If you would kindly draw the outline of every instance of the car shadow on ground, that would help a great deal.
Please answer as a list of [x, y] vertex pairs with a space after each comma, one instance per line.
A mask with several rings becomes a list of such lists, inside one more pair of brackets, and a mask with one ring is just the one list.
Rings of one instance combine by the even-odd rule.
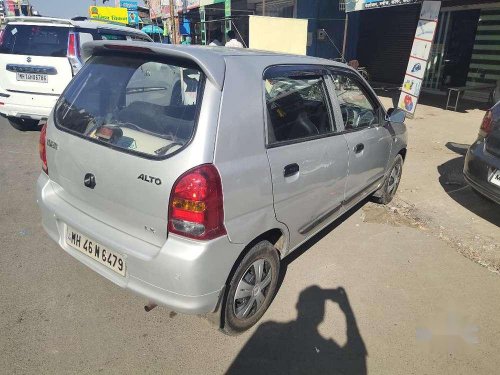
[[[276, 322], [266, 322], [260, 325], [237, 356], [228, 370], [226, 374], [247, 374], [270, 373], [282, 374], [286, 373], [301, 374], [367, 374], [366, 363], [367, 351], [355, 319], [346, 291], [342, 288], [330, 289], [326, 290], [316, 286], [310, 286], [301, 292], [296, 305], [297, 311], [297, 319], [286, 323]], [[325, 304], [329, 300], [338, 305], [345, 317], [347, 342], [343, 345], [339, 345], [335, 340], [327, 339], [320, 335], [317, 327], [324, 321], [325, 313]], [[364, 200], [317, 234], [284, 259], [282, 263], [278, 291], [281, 286], [288, 266], [355, 213], [366, 204], [368, 200]], [[345, 323], [332, 321], [325, 323], [333, 325]]]
[[36, 132], [41, 130], [41, 125], [40, 127], [38, 121], [26, 120], [22, 119], [6, 118], [6, 120], [12, 128], [22, 132]]
[[478, 194], [468, 185], [463, 176], [463, 171], [465, 158], [469, 145], [451, 142], [447, 142], [446, 147], [461, 156], [452, 159], [437, 167], [440, 175], [439, 181], [444, 190], [452, 199], [471, 212], [495, 225], [500, 226], [500, 211], [494, 203]]

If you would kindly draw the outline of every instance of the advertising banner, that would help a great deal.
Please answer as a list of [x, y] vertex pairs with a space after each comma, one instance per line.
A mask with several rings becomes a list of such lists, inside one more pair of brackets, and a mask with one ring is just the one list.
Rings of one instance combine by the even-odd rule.
[[121, 0], [119, 4], [121, 8], [126, 8], [128, 12], [128, 24], [131, 25], [136, 25], [139, 23], [138, 2], [136, 1], [125, 0]]
[[422, 5], [421, 11], [409, 60], [401, 91], [398, 107], [407, 112], [410, 116], [414, 115], [420, 94], [429, 58], [433, 40], [435, 35], [441, 5], [441, 1], [424, 1]]
[[365, 10], [379, 8], [392, 6], [405, 5], [413, 4], [421, 2], [421, 0], [346, 0], [346, 12], [349, 12]]
[[89, 12], [90, 18], [118, 23], [124, 24], [128, 24], [129, 19], [128, 14], [128, 10], [125, 8], [105, 7], [101, 7], [93, 6], [89, 8]]

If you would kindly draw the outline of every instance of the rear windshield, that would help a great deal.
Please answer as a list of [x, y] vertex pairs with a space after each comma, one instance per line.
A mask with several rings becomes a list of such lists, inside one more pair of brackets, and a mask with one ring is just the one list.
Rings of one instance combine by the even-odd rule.
[[203, 79], [202, 74], [196, 67], [162, 61], [154, 61], [138, 57], [108, 56], [95, 56], [84, 68], [70, 84], [56, 105], [55, 114], [56, 125], [86, 138], [120, 150], [161, 158], [181, 149], [191, 139], [195, 127]]
[[7, 54], [54, 57], [63, 57], [67, 56], [69, 28], [65, 27], [26, 25], [13, 25], [9, 24], [6, 27], [0, 42], [0, 53]]

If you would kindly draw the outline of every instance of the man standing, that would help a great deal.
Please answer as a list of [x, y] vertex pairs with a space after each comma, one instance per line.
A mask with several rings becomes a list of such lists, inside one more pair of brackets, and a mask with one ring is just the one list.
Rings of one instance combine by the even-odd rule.
[[242, 43], [237, 40], [235, 32], [233, 30], [229, 30], [227, 33], [227, 36], [229, 40], [225, 45], [226, 47], [239, 48], [243, 48], [243, 47]]
[[222, 46], [222, 44], [220, 40], [222, 40], [222, 32], [219, 30], [215, 30], [213, 34], [213, 38], [214, 38], [210, 44], [208, 45], [211, 46]]

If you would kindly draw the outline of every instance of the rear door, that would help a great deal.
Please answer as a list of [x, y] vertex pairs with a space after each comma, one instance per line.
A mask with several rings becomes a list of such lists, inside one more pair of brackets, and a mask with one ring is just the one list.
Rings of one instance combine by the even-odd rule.
[[267, 152], [271, 168], [275, 211], [277, 219], [288, 226], [290, 233], [290, 244], [292, 248], [302, 242], [323, 223], [340, 212], [343, 199], [347, 173], [348, 152], [345, 138], [337, 131], [327, 89], [329, 76], [320, 68], [293, 66], [278, 67], [269, 68], [265, 76], [265, 84], [267, 119]]
[[377, 99], [357, 75], [352, 72], [340, 70], [332, 71], [332, 76], [338, 103], [339, 103], [344, 123], [345, 135], [349, 149], [349, 172], [345, 194], [347, 204], [351, 200], [365, 193], [369, 193], [372, 187], [382, 181], [389, 161], [392, 145], [391, 124], [385, 121], [383, 115], [383, 109]]
[[50, 95], [60, 95], [72, 77], [72, 70], [67, 56], [70, 27], [68, 25], [44, 24], [8, 23], [0, 39], [0, 85], [2, 89], [9, 91]]
[[[112, 227], [158, 246], [163, 245], [167, 237], [168, 204], [172, 185], [180, 175], [193, 166], [210, 161], [204, 159], [203, 148], [194, 146], [191, 140], [194, 135], [204, 79], [200, 70], [193, 66], [178, 65], [153, 57], [130, 56], [117, 53], [112, 56], [97, 56], [92, 58], [70, 84], [56, 106], [54, 119], [57, 129], [50, 127], [46, 136], [58, 146], [48, 148], [48, 165], [50, 178], [53, 182], [55, 192], [64, 200], [90, 216]], [[198, 95], [193, 96], [187, 93], [187, 86]], [[193, 151], [183, 151], [189, 145]]]

